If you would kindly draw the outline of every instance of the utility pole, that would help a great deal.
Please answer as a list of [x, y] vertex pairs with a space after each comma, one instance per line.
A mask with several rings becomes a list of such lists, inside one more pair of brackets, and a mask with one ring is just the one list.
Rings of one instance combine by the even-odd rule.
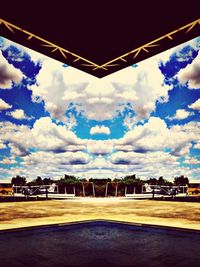
[[118, 186], [118, 182], [116, 185], [115, 192], [115, 197], [117, 197]]
[[95, 196], [95, 191], [94, 182], [92, 182], [93, 195], [94, 198]]
[[46, 199], [48, 199], [48, 189], [46, 187]]
[[83, 195], [84, 198], [85, 196], [85, 189], [83, 181], [82, 183]]
[[73, 186], [73, 190], [74, 194], [74, 197], [76, 192], [75, 191], [75, 186]]
[[107, 196], [108, 186], [108, 182], [106, 182], [105, 195], [106, 198]]

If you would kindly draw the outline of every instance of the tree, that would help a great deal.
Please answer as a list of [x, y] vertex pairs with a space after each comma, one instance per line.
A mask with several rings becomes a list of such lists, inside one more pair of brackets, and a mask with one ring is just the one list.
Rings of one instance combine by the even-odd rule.
[[189, 184], [189, 180], [186, 176], [185, 178], [183, 174], [182, 176], [176, 177], [174, 179], [174, 184], [180, 186], [185, 186]]
[[46, 178], [42, 179], [39, 175], [37, 178], [27, 183], [28, 186], [32, 186], [43, 185], [51, 185], [51, 184], [56, 182], [57, 181], [50, 179], [52, 178]]
[[153, 185], [157, 185], [158, 184], [158, 180], [155, 178], [149, 178], [148, 183], [148, 184]]
[[65, 174], [64, 176], [64, 180], [69, 180], [67, 179], [71, 180], [75, 180], [78, 179], [74, 176]]
[[148, 185], [153, 185], [168, 186], [172, 186], [173, 184], [173, 183], [163, 178], [163, 176], [160, 176], [158, 179], [154, 178], [150, 178], [143, 182], [150, 184]]
[[35, 181], [36, 185], [42, 185], [43, 183], [42, 179], [39, 175]]
[[122, 179], [119, 183], [122, 185], [123, 184], [127, 187], [128, 191], [138, 193], [140, 193], [142, 190], [143, 181], [141, 180], [139, 179], [141, 178], [136, 178], [136, 175], [134, 174], [132, 175], [130, 175], [123, 178], [125, 179]]
[[74, 176], [66, 175], [64, 175], [64, 178], [60, 178], [57, 183], [59, 190], [60, 193], [64, 193], [67, 189], [67, 192], [72, 192], [74, 187], [76, 186], [76, 189], [78, 186], [78, 189], [81, 183], [81, 180], [80, 180]]
[[165, 183], [165, 181], [163, 177], [161, 177], [163, 176], [159, 177], [158, 181], [158, 185], [164, 185]]
[[43, 180], [43, 184], [46, 185], [52, 185], [50, 184], [55, 183], [55, 180], [53, 180], [50, 178], [44, 178]]
[[18, 176], [17, 174], [17, 176], [12, 178], [11, 183], [13, 185], [18, 186], [22, 186], [26, 184], [26, 178], [24, 177]]
[[164, 185], [167, 186], [173, 186], [173, 183], [165, 179], [164, 180]]
[[134, 174], [126, 176], [125, 175], [124, 180], [136, 180], [136, 175]]

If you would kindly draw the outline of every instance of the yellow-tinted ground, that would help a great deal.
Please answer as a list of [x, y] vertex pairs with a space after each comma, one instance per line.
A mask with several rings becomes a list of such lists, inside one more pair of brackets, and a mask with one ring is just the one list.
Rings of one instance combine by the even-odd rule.
[[137, 200], [114, 198], [77, 198], [75, 199], [39, 201], [17, 202], [0, 203], [0, 229], [8, 229], [22, 227], [43, 225], [61, 223], [81, 221], [86, 220], [101, 219], [114, 220], [128, 222], [143, 223], [156, 225], [169, 226], [200, 230], [200, 203], [164, 201], [142, 200]]

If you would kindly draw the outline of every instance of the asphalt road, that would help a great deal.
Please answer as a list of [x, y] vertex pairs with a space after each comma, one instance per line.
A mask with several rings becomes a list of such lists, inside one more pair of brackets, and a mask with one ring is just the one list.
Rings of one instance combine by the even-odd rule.
[[173, 230], [153, 227], [135, 226], [110, 222], [96, 221], [98, 222], [76, 224], [71, 225], [44, 227], [34, 229], [6, 232], [0, 234], [0, 260], [1, 266], [18, 267], [37, 266], [52, 267], [57, 266], [61, 267], [65, 266], [76, 267], [113, 267], [130, 267], [139, 266], [160, 267], [173, 266], [180, 267], [197, 266], [200, 260], [200, 256], [199, 252], [200, 246], [200, 232]]

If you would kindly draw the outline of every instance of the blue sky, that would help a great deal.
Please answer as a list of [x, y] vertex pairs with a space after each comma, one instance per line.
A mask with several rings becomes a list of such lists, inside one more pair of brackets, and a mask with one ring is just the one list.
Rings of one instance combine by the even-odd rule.
[[100, 79], [12, 42], [0, 36], [0, 180], [8, 180], [17, 175], [25, 175], [29, 181], [39, 176], [44, 177], [58, 178], [66, 174], [72, 174], [80, 177], [109, 178], [122, 177], [128, 174], [134, 174], [143, 179], [162, 176], [171, 181], [175, 176], [182, 175], [188, 176], [192, 180], [199, 179], [200, 161], [200, 61], [200, 37], [194, 39], [141, 62]]

